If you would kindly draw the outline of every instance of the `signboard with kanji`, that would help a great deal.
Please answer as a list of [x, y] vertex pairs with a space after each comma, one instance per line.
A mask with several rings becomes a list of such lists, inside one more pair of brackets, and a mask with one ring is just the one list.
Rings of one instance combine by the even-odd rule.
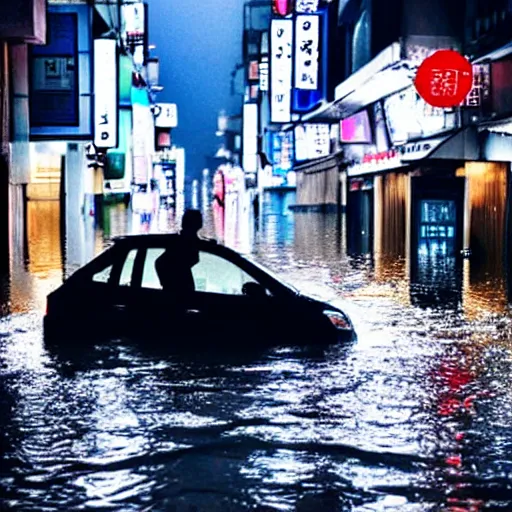
[[473, 69], [471, 64], [467, 59], [457, 52], [453, 50], [439, 50], [429, 57], [425, 59], [419, 68], [415, 80], [415, 87], [422, 98], [429, 104], [435, 107], [446, 108], [458, 106], [464, 101], [471, 89], [473, 84]]
[[464, 105], [470, 107], [486, 107], [490, 100], [491, 87], [490, 76], [491, 78], [490, 66], [489, 62], [484, 64], [473, 64], [473, 85], [471, 90], [465, 100]]
[[271, 61], [270, 74], [271, 96], [271, 122], [282, 123], [290, 122], [291, 97], [292, 79], [292, 51], [293, 29], [293, 21], [289, 20], [273, 19], [271, 23]]
[[316, 15], [297, 15], [296, 20], [295, 59], [295, 85], [296, 89], [316, 90], [318, 86], [319, 42], [319, 17]]

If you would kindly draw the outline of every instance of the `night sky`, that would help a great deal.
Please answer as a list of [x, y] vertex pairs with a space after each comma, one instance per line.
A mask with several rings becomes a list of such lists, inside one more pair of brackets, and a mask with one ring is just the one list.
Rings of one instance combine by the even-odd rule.
[[186, 175], [189, 179], [199, 177], [206, 164], [205, 155], [213, 155], [219, 144], [215, 134], [217, 127], [217, 113], [224, 108], [229, 115], [240, 112], [241, 96], [231, 96], [230, 85], [232, 69], [242, 60], [243, 0], [149, 0], [149, 43], [158, 46], [151, 54], [160, 57], [160, 83], [166, 88], [159, 94], [158, 101], [178, 103], [178, 126], [172, 133], [174, 143], [186, 149]]

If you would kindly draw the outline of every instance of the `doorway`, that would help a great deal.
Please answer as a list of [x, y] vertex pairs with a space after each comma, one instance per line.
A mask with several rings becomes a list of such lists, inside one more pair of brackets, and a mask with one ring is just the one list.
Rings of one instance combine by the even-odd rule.
[[457, 308], [462, 299], [462, 282], [464, 206], [465, 178], [452, 176], [420, 176], [411, 178], [411, 242], [410, 253], [411, 303], [424, 307], [439, 306]]
[[373, 179], [351, 179], [349, 183], [349, 190], [347, 200], [347, 249], [349, 255], [371, 255], [373, 251], [373, 213], [374, 209], [373, 186]]

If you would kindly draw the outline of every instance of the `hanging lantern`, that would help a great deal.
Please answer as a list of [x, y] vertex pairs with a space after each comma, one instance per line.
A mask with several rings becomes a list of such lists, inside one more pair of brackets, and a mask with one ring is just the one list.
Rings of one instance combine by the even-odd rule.
[[273, 9], [274, 13], [278, 14], [281, 16], [287, 16], [293, 12], [294, 2], [294, 0], [273, 0]]
[[461, 104], [471, 90], [473, 82], [473, 72], [471, 63], [459, 53], [453, 50], [440, 50], [424, 60], [418, 69], [414, 83], [417, 91], [426, 102], [434, 107], [443, 108], [455, 107]]

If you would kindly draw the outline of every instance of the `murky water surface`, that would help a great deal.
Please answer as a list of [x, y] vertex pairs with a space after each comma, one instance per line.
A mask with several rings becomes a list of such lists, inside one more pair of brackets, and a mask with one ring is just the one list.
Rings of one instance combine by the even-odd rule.
[[[14, 254], [10, 288], [10, 315], [0, 322], [0, 510], [170, 510], [227, 511], [231, 510], [374, 511], [452, 511], [512, 510], [512, 418], [510, 321], [504, 284], [490, 276], [471, 281], [464, 267], [458, 301], [429, 300], [424, 287], [409, 284], [406, 262], [398, 258], [347, 256], [343, 231], [334, 215], [295, 214], [295, 218], [268, 218], [252, 240], [237, 239], [238, 246], [306, 292], [331, 300], [351, 314], [358, 333], [358, 343], [321, 350], [310, 347], [276, 347], [262, 352], [171, 354], [124, 340], [48, 352], [42, 340], [41, 321], [45, 294], [59, 284], [61, 278], [102, 249], [112, 235], [139, 229], [136, 221], [120, 208], [112, 208], [105, 233], [88, 226], [66, 249], [63, 271], [57, 219], [47, 212], [47, 221], [29, 229], [27, 255]], [[150, 229], [163, 229], [169, 220], [165, 217]]]

